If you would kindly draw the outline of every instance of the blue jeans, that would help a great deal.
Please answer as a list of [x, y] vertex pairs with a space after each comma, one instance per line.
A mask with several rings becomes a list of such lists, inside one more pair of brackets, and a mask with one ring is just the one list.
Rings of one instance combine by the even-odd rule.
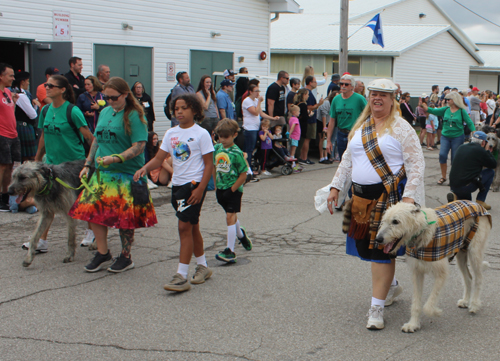
[[[331, 155], [332, 159], [335, 159], [335, 155], [336, 153], [338, 157], [337, 139], [338, 129], [338, 127], [335, 127], [333, 132], [332, 133], [331, 141], [333, 148]], [[340, 160], [340, 157], [339, 158]]]
[[[480, 191], [477, 195], [476, 200], [485, 202], [488, 192], [493, 180], [495, 173], [494, 169], [484, 169], [481, 173], [481, 182], [484, 186], [484, 190]], [[472, 200], [472, 195], [470, 194], [474, 192], [479, 188], [476, 184], [471, 182], [467, 185], [462, 187], [456, 188], [451, 188], [451, 191], [456, 195], [458, 199]]]
[[338, 131], [337, 136], [337, 142], [338, 152], [340, 159], [341, 161], [342, 159], [343, 153], [344, 153], [347, 147], [348, 141], [348, 134]]
[[441, 135], [441, 141], [440, 139], [441, 144], [439, 156], [439, 164], [447, 164], [447, 160], [450, 149], [451, 149], [451, 160], [453, 163], [454, 156], [458, 147], [464, 143], [465, 137], [463, 133], [461, 136], [454, 138], [449, 138], [445, 136]]
[[247, 160], [249, 164], [250, 168], [252, 164], [252, 154], [257, 142], [258, 135], [259, 131], [257, 130], [244, 130], [245, 144], [245, 151], [247, 154]]

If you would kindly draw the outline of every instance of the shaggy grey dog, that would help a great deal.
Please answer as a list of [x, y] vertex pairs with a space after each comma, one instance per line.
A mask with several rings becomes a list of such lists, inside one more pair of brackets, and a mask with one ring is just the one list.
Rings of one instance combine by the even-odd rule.
[[[384, 246], [384, 253], [395, 254], [401, 246], [408, 246], [420, 249], [427, 247], [435, 237], [438, 224], [438, 217], [436, 211], [430, 208], [421, 208], [409, 203], [400, 202], [385, 211], [377, 235], [376, 241]], [[491, 227], [491, 219], [489, 215], [478, 217], [478, 228], [469, 246], [465, 251], [461, 250], [456, 254], [458, 267], [462, 275], [464, 283], [464, 293], [462, 298], [456, 303], [459, 308], [468, 308], [470, 313], [476, 313], [480, 307], [480, 294], [482, 283], [482, 277], [483, 257]], [[437, 307], [439, 293], [444, 285], [449, 272], [448, 267], [449, 261], [447, 257], [436, 261], [427, 261], [407, 256], [406, 261], [412, 270], [413, 288], [413, 299], [411, 309], [411, 319], [401, 327], [403, 332], [414, 332], [420, 328], [420, 316], [422, 309], [422, 299], [424, 275], [429, 273], [436, 279], [433, 288], [423, 310], [428, 316], [438, 316], [443, 311]], [[464, 220], [463, 226], [467, 235], [475, 221], [474, 217]], [[469, 266], [473, 272], [469, 271]]]
[[34, 233], [31, 238], [28, 252], [22, 266], [28, 267], [33, 261], [37, 244], [42, 234], [45, 232], [52, 222], [56, 213], [63, 215], [66, 219], [68, 227], [68, 249], [67, 254], [63, 261], [65, 263], [70, 262], [74, 260], [76, 245], [76, 221], [67, 214], [75, 202], [81, 190], [76, 191], [65, 187], [56, 181], [57, 177], [73, 188], [79, 187], [81, 183], [79, 176], [84, 164], [84, 159], [79, 161], [67, 162], [56, 165], [50, 165], [39, 162], [27, 162], [16, 168], [12, 176], [12, 181], [8, 189], [9, 195], [18, 195], [17, 202], [20, 202], [28, 196], [34, 197], [35, 201], [40, 212], [39, 220]]

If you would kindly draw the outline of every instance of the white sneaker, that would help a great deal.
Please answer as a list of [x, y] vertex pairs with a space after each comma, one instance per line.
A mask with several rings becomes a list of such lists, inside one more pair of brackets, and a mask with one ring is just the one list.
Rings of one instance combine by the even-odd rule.
[[158, 184], [157, 186], [156, 184], [151, 181], [153, 180], [148, 179], [147, 183], [148, 185], [148, 189], [154, 189], [158, 188]]
[[269, 171], [265, 170], [261, 173], [264, 175], [268, 176], [272, 175]]
[[82, 247], [87, 247], [91, 245], [94, 241], [95, 236], [94, 235], [93, 231], [90, 229], [86, 229], [85, 232], [85, 236], [80, 245]]
[[168, 188], [172, 189], [172, 185], [173, 187], [172, 182], [171, 180], [167, 186], [167, 188]]
[[400, 285], [398, 280], [396, 285], [391, 285], [391, 286], [385, 301], [385, 307], [392, 305], [395, 298], [402, 293], [403, 289]]
[[[48, 251], [48, 241], [40, 239], [37, 246], [35, 250], [36, 253], [47, 253]], [[30, 242], [26, 242], [22, 245], [22, 249], [27, 250], [29, 250], [29, 246]]]
[[383, 307], [374, 305], [370, 309], [367, 315], [369, 317], [368, 322], [366, 328], [368, 329], [375, 330], [379, 330], [384, 328], [384, 324], [383, 315], [384, 308]]

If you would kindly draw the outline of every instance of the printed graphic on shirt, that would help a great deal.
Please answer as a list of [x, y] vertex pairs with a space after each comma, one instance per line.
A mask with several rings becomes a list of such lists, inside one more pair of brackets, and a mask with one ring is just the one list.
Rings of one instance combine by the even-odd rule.
[[338, 122], [344, 122], [348, 121], [352, 117], [353, 111], [353, 109], [351, 108], [346, 108], [342, 109], [338, 109], [336, 113]]
[[49, 125], [44, 125], [44, 131], [46, 134], [61, 135], [61, 128], [53, 124], [47, 124]]
[[98, 139], [98, 142], [102, 144], [103, 143], [119, 143], [116, 141], [117, 135], [117, 134], [109, 129], [103, 129], [101, 130], [96, 132], [95, 134]]
[[218, 172], [229, 173], [231, 168], [231, 162], [229, 157], [228, 154], [224, 153], [220, 153], [216, 155], [216, 171]]
[[188, 160], [191, 154], [191, 150], [188, 144], [184, 142], [178, 140], [178, 137], [172, 137], [171, 140], [171, 146], [173, 150], [173, 156], [179, 161], [184, 162]]

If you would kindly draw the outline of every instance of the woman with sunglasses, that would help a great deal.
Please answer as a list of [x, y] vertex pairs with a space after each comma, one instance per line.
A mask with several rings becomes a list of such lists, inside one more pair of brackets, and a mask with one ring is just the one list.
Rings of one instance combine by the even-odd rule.
[[135, 267], [131, 257], [131, 246], [134, 241], [134, 229], [154, 226], [157, 222], [156, 216], [147, 185], [147, 178], [143, 177], [134, 183], [133, 176], [144, 164], [144, 150], [148, 137], [147, 124], [142, 107], [134, 96], [125, 80], [118, 77], [112, 77], [104, 86], [104, 98], [110, 106], [102, 110], [95, 134], [95, 139], [79, 177], [87, 176], [91, 163], [95, 162], [97, 170], [89, 181], [89, 187], [92, 191], [84, 189], [68, 214], [73, 218], [90, 222], [95, 236], [97, 251], [93, 259], [84, 269], [89, 272], [96, 272], [112, 259], [107, 242], [108, 227], [119, 229], [122, 248], [120, 255], [108, 269], [109, 272], [119, 273]]
[[[56, 165], [66, 162], [85, 159], [85, 152], [81, 137], [82, 136], [89, 145], [92, 143], [93, 137], [88, 128], [84, 115], [78, 107], [73, 106], [71, 110], [71, 119], [73, 123], [78, 131], [78, 135], [68, 122], [67, 115], [68, 106], [72, 106], [75, 102], [73, 90], [66, 77], [59, 75], [52, 75], [44, 85], [46, 89], [47, 97], [51, 99], [51, 103], [43, 107], [39, 117], [39, 127], [42, 131], [39, 141], [37, 153], [34, 160], [40, 162], [45, 157], [44, 163]], [[40, 238], [36, 250], [37, 252], [44, 253], [48, 251], [48, 243], [47, 239], [49, 228]], [[27, 250], [29, 247], [29, 242], [23, 244], [22, 248]]]
[[455, 153], [459, 146], [463, 144], [465, 139], [464, 130], [464, 123], [473, 132], [475, 128], [474, 124], [467, 113], [467, 108], [462, 99], [461, 95], [457, 92], [451, 92], [445, 96], [445, 101], [447, 106], [439, 108], [429, 108], [420, 97], [419, 104], [427, 113], [442, 117], [443, 123], [441, 137], [441, 144], [439, 156], [439, 160], [442, 176], [436, 184], [441, 185], [447, 180], [447, 161], [448, 155], [451, 149], [451, 161], [453, 162]]

